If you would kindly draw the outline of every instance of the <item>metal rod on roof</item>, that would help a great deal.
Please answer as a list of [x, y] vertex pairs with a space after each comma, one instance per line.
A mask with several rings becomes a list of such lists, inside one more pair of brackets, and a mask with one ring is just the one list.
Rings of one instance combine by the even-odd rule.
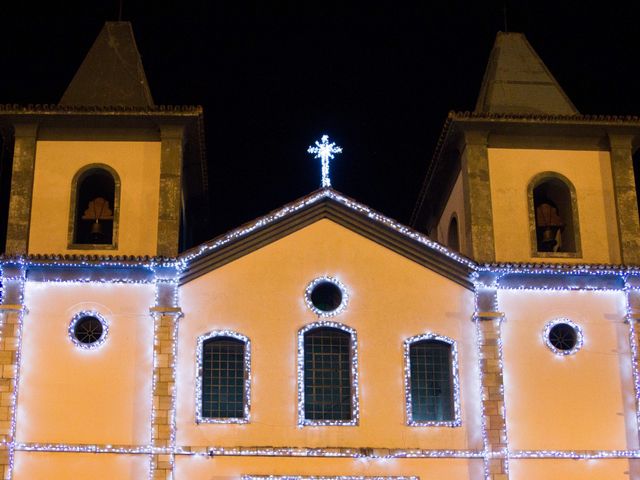
[[507, 0], [504, 0], [503, 7], [503, 13], [504, 29], [505, 33], [508, 33], [507, 14]]
[[123, 0], [119, 0], [119, 6], [118, 21], [122, 21], [122, 16], [123, 4]]

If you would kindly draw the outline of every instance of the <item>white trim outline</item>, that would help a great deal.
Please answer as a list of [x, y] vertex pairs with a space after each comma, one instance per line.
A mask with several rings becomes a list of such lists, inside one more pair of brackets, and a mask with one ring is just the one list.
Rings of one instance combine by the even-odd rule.
[[[349, 297], [347, 289], [339, 280], [331, 276], [325, 275], [314, 279], [314, 280], [309, 283], [305, 289], [305, 294], [304, 296], [307, 307], [320, 317], [326, 318], [329, 317], [333, 317], [343, 312], [346, 308], [348, 303]], [[323, 283], [330, 283], [339, 288], [342, 296], [340, 304], [333, 310], [327, 311], [317, 308], [313, 303], [311, 299], [311, 295], [315, 287]]]
[[[200, 336], [197, 338], [196, 369], [196, 393], [195, 398], [196, 404], [195, 408], [197, 424], [205, 423], [214, 424], [244, 424], [250, 422], [251, 386], [251, 343], [248, 337], [234, 331], [228, 330], [216, 330]], [[244, 384], [243, 417], [227, 417], [223, 418], [211, 417], [204, 417], [202, 411], [202, 386], [203, 364], [203, 350], [204, 342], [210, 339], [220, 337], [227, 337], [241, 341], [244, 345]]]
[[[582, 347], [584, 342], [583, 331], [576, 323], [567, 318], [556, 318], [545, 325], [543, 332], [543, 339], [548, 348], [555, 354], [559, 356], [568, 356], [577, 353]], [[556, 348], [551, 342], [549, 338], [549, 335], [553, 327], [560, 324], [565, 324], [571, 327], [574, 331], [576, 335], [576, 342], [573, 348], [569, 350], [564, 350]]]
[[[449, 337], [428, 332], [408, 338], [404, 342], [404, 380], [406, 411], [406, 424], [409, 426], [430, 426], [457, 427], [461, 426], [460, 385], [458, 369], [458, 357], [457, 342]], [[444, 343], [450, 345], [451, 359], [450, 363], [452, 383], [453, 408], [454, 418], [451, 420], [425, 421], [413, 421], [411, 378], [410, 351], [411, 345], [425, 340], [432, 340]]]
[[[68, 328], [68, 335], [73, 344], [78, 347], [85, 350], [93, 350], [98, 348], [105, 343], [108, 334], [109, 328], [108, 322], [106, 320], [101, 314], [94, 310], [83, 310], [78, 312], [73, 316]], [[92, 317], [97, 319], [102, 325], [102, 333], [99, 339], [92, 343], [86, 343], [82, 342], [76, 337], [75, 328], [78, 323], [86, 317]]]
[[[357, 335], [355, 330], [343, 324], [326, 320], [322, 320], [305, 326], [299, 330], [297, 342], [297, 352], [298, 356], [297, 361], [298, 399], [298, 426], [357, 426], [359, 422], [359, 402], [358, 379], [358, 364]], [[331, 328], [339, 330], [349, 334], [350, 338], [351, 382], [351, 418], [348, 420], [319, 420], [307, 419], [305, 413], [304, 354], [304, 342], [305, 334], [317, 328]]]

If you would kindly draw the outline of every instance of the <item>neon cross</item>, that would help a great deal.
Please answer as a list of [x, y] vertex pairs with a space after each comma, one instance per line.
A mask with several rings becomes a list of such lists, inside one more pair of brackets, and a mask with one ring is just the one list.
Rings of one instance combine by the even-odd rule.
[[334, 142], [330, 143], [328, 141], [328, 135], [322, 135], [320, 144], [317, 140], [314, 146], [310, 146], [307, 151], [308, 153], [315, 154], [315, 158], [320, 158], [322, 162], [322, 187], [330, 187], [331, 185], [329, 174], [329, 160], [334, 158], [334, 153], [342, 153], [342, 147], [336, 146]]

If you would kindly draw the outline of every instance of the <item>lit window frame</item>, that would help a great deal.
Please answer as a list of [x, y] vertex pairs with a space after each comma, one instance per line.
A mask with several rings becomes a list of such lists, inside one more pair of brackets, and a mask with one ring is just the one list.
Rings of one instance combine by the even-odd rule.
[[[545, 324], [542, 335], [543, 335], [543, 340], [547, 347], [557, 356], [564, 357], [576, 354], [582, 347], [584, 343], [584, 336], [582, 328], [577, 324], [568, 318], [562, 317], [551, 320]], [[555, 347], [550, 341], [549, 336], [551, 329], [558, 324], [567, 324], [576, 332], [576, 343], [572, 349], [568, 350], [562, 350]]]
[[[358, 356], [357, 343], [357, 334], [355, 330], [348, 326], [334, 321], [322, 320], [307, 325], [303, 327], [298, 331], [297, 348], [298, 414], [298, 427], [311, 426], [357, 426], [359, 422]], [[350, 345], [351, 367], [350, 371], [351, 381], [351, 419], [347, 420], [317, 420], [305, 418], [305, 403], [304, 399], [305, 395], [304, 368], [304, 340], [305, 334], [317, 328], [332, 328], [340, 330], [350, 335]]]
[[[347, 307], [349, 300], [349, 295], [346, 286], [336, 278], [328, 275], [323, 275], [312, 280], [305, 289], [304, 299], [307, 306], [310, 310], [320, 317], [325, 318], [333, 317], [343, 312]], [[326, 311], [319, 309], [314, 305], [311, 299], [311, 295], [314, 288], [318, 285], [325, 282], [331, 283], [340, 289], [342, 295], [341, 302], [334, 310]]]
[[[251, 341], [247, 336], [231, 330], [215, 330], [197, 337], [196, 372], [195, 418], [196, 424], [244, 424], [249, 423], [250, 419], [251, 393]], [[244, 342], [244, 384], [243, 417], [204, 417], [202, 411], [202, 387], [203, 365], [203, 346], [206, 341], [218, 337], [228, 337]]]
[[[68, 327], [68, 336], [69, 338], [75, 346], [84, 350], [95, 350], [102, 346], [106, 341], [109, 329], [109, 324], [103, 315], [94, 310], [83, 310], [74, 314]], [[86, 317], [93, 317], [99, 320], [102, 325], [102, 332], [101, 336], [97, 341], [90, 344], [81, 342], [75, 335], [75, 328], [78, 322]]]
[[[406, 425], [414, 427], [458, 427], [462, 426], [460, 396], [460, 386], [457, 342], [450, 337], [428, 332], [408, 338], [404, 342], [404, 347], [403, 351], [404, 359], [404, 379], [405, 397]], [[453, 420], [429, 421], [413, 421], [411, 380], [410, 349], [411, 345], [424, 340], [436, 340], [450, 345], [451, 351], [451, 371], [453, 403], [453, 410], [454, 416]]]

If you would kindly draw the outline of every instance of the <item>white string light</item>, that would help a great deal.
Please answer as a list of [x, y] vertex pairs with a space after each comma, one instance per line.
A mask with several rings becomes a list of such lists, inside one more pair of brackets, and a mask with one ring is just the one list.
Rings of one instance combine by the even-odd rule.
[[[196, 423], [235, 424], [249, 423], [250, 419], [251, 389], [251, 343], [248, 337], [236, 332], [229, 330], [217, 330], [198, 337], [197, 342], [196, 362], [197, 364], [196, 387]], [[202, 407], [203, 385], [202, 386], [203, 368], [203, 352], [204, 344], [208, 339], [226, 337], [233, 338], [242, 342], [244, 351], [243, 358], [244, 377], [243, 386], [243, 417], [234, 417], [216, 418], [203, 416]]]
[[[456, 341], [448, 337], [432, 333], [424, 333], [404, 340], [404, 377], [405, 399], [405, 406], [407, 418], [407, 425], [412, 426], [428, 426], [459, 427], [461, 423], [460, 390], [460, 386], [458, 370], [458, 354]], [[431, 420], [427, 421], [421, 420], [418, 421], [413, 419], [412, 403], [411, 370], [410, 351], [412, 343], [413, 344], [425, 340], [435, 340], [449, 345], [451, 354], [450, 365], [453, 391], [452, 394], [454, 419], [450, 420]]]
[[[337, 279], [333, 277], [324, 275], [315, 279], [307, 285], [304, 296], [306, 305], [317, 315], [321, 317], [333, 317], [343, 312], [346, 308], [349, 298], [348, 292], [344, 284], [343, 284]], [[323, 310], [317, 307], [314, 304], [312, 300], [312, 295], [314, 288], [323, 283], [330, 283], [336, 286], [341, 291], [341, 303], [334, 309], [329, 311]]]
[[419, 480], [419, 477], [409, 476], [290, 476], [260, 475], [242, 475], [242, 480]]
[[[85, 310], [78, 312], [73, 316], [68, 329], [68, 335], [73, 344], [82, 349], [87, 350], [94, 350], [100, 347], [106, 340], [108, 334], [109, 328], [108, 322], [106, 320], [101, 314], [96, 311], [90, 310]], [[96, 340], [92, 342], [82, 342], [77, 336], [75, 330], [78, 323], [88, 317], [96, 318], [100, 323], [102, 327], [102, 331], [100, 337]]]
[[[547, 323], [543, 330], [542, 336], [545, 343], [550, 350], [557, 355], [562, 356], [566, 356], [574, 354], [579, 351], [583, 344], [583, 334], [582, 329], [568, 318], [557, 318]], [[555, 326], [565, 324], [572, 328], [576, 337], [574, 346], [572, 348], [564, 350], [556, 347], [551, 341], [550, 334], [552, 330]]]
[[328, 140], [328, 135], [323, 135], [321, 138], [321, 142], [316, 141], [314, 146], [309, 146], [307, 152], [315, 155], [315, 158], [321, 159], [322, 177], [321, 186], [324, 188], [330, 187], [331, 183], [329, 173], [329, 160], [334, 159], [336, 153], [342, 153], [342, 148], [338, 146], [333, 142], [329, 143]]
[[[298, 335], [297, 370], [298, 392], [298, 426], [358, 426], [359, 418], [358, 370], [358, 359], [357, 336], [356, 331], [350, 327], [336, 322], [326, 320], [322, 320], [305, 326], [299, 330]], [[307, 419], [305, 411], [305, 385], [304, 378], [305, 360], [304, 339], [306, 333], [317, 328], [332, 328], [340, 330], [349, 334], [350, 340], [351, 372], [351, 414], [349, 419], [343, 420], [323, 420]]]

